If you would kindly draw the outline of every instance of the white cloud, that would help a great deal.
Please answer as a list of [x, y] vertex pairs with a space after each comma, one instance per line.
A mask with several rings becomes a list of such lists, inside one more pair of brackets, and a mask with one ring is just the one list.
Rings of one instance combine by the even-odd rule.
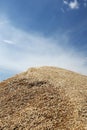
[[79, 9], [79, 2], [76, 0], [68, 2], [68, 1], [65, 0], [63, 1], [65, 5], [66, 4], [70, 9], [74, 10], [75, 9]]
[[71, 1], [69, 4], [69, 7], [72, 9], [78, 9], [79, 8], [79, 4], [77, 0], [72, 1], [74, 2]]
[[1, 18], [0, 22], [2, 22], [5, 24], [0, 25], [0, 67], [2, 68], [18, 71], [23, 71], [28, 68], [31, 67], [38, 66], [42, 66], [46, 65], [51, 66], [56, 66], [72, 70], [83, 74], [87, 74], [87, 58], [85, 58], [85, 56], [77, 52], [73, 49], [70, 48], [73, 48], [69, 46], [69, 35], [68, 37], [65, 33], [63, 34], [56, 34], [56, 38], [55, 36], [50, 37], [46, 37], [42, 35], [35, 32], [25, 32], [18, 29], [14, 27], [10, 24], [9, 20], [6, 20], [9, 22], [4, 22], [3, 18], [2, 20]]

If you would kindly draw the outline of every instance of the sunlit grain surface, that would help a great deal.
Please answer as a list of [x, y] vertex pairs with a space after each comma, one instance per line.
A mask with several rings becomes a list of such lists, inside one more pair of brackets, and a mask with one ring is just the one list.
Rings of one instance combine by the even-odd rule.
[[7, 80], [0, 83], [0, 130], [87, 130], [87, 76], [83, 76], [73, 72], [66, 70], [58, 68], [52, 67], [43, 67], [39, 68], [32, 68], [25, 72], [15, 76]]

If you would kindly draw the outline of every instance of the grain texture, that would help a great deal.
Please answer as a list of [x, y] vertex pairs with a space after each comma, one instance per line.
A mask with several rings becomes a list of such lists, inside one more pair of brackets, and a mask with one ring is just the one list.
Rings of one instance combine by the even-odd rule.
[[85, 76], [66, 70], [54, 67], [42, 67], [40, 68], [32, 68], [27, 70], [27, 71], [17, 75], [4, 81], [0, 83], [0, 130], [87, 130], [87, 76]]

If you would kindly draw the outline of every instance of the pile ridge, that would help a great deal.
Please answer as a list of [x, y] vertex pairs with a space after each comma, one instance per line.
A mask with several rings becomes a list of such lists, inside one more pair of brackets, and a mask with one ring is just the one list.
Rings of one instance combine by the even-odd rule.
[[84, 76], [64, 69], [53, 67], [49, 67], [45, 67], [35, 68], [31, 68], [29, 69], [25, 72], [19, 74], [0, 83], [0, 130], [87, 130], [87, 76]]

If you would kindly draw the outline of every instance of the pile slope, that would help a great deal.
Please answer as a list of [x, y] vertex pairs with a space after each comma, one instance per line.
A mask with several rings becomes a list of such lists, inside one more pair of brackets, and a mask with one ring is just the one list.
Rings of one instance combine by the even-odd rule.
[[0, 83], [0, 130], [87, 130], [87, 76], [85, 76], [66, 70], [54, 67], [42, 67], [40, 68], [32, 68], [27, 70], [27, 71], [17, 75], [4, 81]]

